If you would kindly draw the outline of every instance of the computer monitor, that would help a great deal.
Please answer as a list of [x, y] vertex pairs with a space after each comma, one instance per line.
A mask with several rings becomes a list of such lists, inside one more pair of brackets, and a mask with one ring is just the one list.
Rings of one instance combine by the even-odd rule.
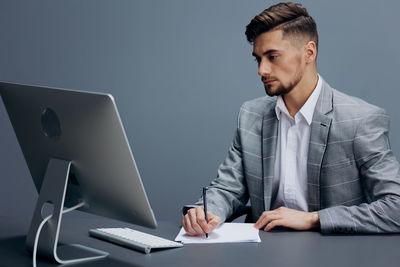
[[[57, 246], [63, 210], [68, 207], [79, 207], [79, 210], [120, 220], [152, 228], [156, 227], [156, 221], [147, 197], [113, 97], [109, 94], [78, 91], [0, 82], [0, 93], [33, 180], [39, 195], [26, 242], [28, 250], [34, 250], [36, 236], [39, 231], [37, 247], [39, 254], [60, 263], [73, 263], [105, 257], [107, 253], [77, 245]], [[52, 216], [48, 216], [46, 224], [42, 211], [47, 202], [53, 206]], [[75, 258], [81, 251], [82, 257]]]

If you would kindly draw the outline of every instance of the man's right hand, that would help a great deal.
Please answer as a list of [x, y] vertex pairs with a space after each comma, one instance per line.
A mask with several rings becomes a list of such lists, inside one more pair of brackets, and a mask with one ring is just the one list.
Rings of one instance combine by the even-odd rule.
[[221, 222], [221, 218], [217, 216], [210, 212], [207, 213], [208, 224], [206, 221], [203, 207], [196, 207], [188, 210], [187, 214], [183, 218], [182, 224], [187, 234], [192, 236], [204, 234], [209, 233], [217, 227]]

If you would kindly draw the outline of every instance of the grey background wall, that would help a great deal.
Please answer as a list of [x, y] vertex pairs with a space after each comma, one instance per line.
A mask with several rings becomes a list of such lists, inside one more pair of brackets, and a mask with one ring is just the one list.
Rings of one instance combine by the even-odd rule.
[[[170, 219], [180, 215], [181, 206], [196, 200], [204, 186], [215, 176], [218, 166], [223, 160], [232, 139], [238, 110], [243, 101], [264, 95], [264, 90], [257, 74], [256, 65], [251, 56], [252, 47], [245, 41], [244, 30], [250, 19], [275, 1], [206, 0], [200, 1], [173, 0], [167, 1], [115, 1], [95, 0], [43, 1], [1, 0], [0, 5], [0, 80], [14, 82], [111, 93], [115, 98], [151, 203], [158, 219]], [[318, 68], [321, 75], [334, 87], [385, 108], [392, 117], [391, 143], [396, 156], [400, 156], [399, 86], [400, 82], [399, 17], [400, 1], [315, 1], [301, 1], [315, 19], [319, 27], [320, 41]], [[3, 107], [0, 107], [0, 218], [17, 216], [19, 212], [32, 213], [37, 194]]]

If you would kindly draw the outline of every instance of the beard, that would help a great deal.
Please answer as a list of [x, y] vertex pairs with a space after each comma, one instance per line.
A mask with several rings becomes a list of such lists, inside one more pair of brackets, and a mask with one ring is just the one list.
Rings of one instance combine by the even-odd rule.
[[[292, 91], [294, 87], [296, 87], [301, 80], [304, 73], [300, 72], [296, 75], [295, 79], [290, 82], [288, 86], [287, 84], [286, 86], [280, 83], [277, 88], [273, 91], [272, 90], [273, 85], [264, 85], [266, 94], [269, 96], [275, 96], [284, 95]], [[263, 80], [266, 78], [262, 77], [262, 81]]]

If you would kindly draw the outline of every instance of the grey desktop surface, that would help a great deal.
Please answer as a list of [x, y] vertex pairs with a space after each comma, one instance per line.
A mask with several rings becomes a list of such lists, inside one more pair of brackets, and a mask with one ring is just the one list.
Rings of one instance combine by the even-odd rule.
[[[400, 266], [400, 255], [398, 251], [400, 240], [400, 235], [322, 235], [317, 232], [278, 231], [272, 232], [260, 232], [262, 243], [207, 244], [187, 244], [182, 248], [170, 249], [155, 251], [148, 255], [93, 238], [88, 236], [88, 229], [99, 227], [129, 227], [170, 239], [174, 239], [180, 228], [180, 219], [173, 221], [161, 221], [158, 228], [154, 230], [138, 227], [121, 222], [80, 212], [74, 212], [64, 217], [60, 241], [64, 243], [77, 243], [110, 252], [110, 256], [104, 260], [90, 262], [72, 266], [194, 266], [297, 266], [379, 266], [383, 264], [387, 266]], [[0, 224], [0, 266], [31, 266], [31, 258], [24, 246], [29, 217], [28, 215], [13, 217], [1, 217]], [[38, 266], [56, 266], [39, 259]]]

